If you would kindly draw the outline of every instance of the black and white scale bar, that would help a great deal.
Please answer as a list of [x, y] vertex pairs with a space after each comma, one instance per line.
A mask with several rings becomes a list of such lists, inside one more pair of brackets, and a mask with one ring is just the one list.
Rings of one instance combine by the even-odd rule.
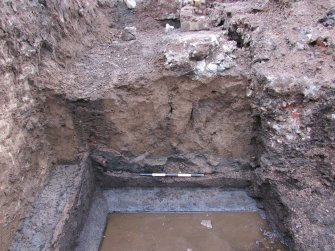
[[140, 176], [144, 176], [157, 177], [203, 177], [204, 175], [205, 174], [195, 173], [190, 173], [192, 174], [184, 173], [141, 173]]

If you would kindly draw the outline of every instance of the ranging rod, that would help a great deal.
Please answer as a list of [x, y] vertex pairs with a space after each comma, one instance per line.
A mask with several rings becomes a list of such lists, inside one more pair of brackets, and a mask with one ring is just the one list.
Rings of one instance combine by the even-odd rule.
[[157, 177], [202, 177], [206, 175], [199, 173], [141, 173], [140, 176], [144, 176]]

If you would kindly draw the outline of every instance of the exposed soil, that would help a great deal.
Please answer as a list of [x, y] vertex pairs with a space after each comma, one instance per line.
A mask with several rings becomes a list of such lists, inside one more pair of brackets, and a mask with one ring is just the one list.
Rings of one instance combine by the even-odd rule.
[[[249, 194], [261, 201], [266, 210], [293, 250], [333, 250], [335, 241], [335, 142], [335, 73], [334, 1], [287, 0], [259, 1], [211, 1], [206, 11], [207, 16], [188, 19], [188, 9], [181, 9], [180, 1], [170, 1], [159, 4], [155, 1], [138, 1], [136, 9], [128, 9], [122, 1], [110, 0], [86, 1], [80, 0], [58, 1], [8, 1], [0, 2], [0, 77], [2, 81], [0, 88], [0, 236], [1, 251], [9, 248], [20, 225], [26, 224], [24, 219], [34, 202], [43, 192], [58, 165], [69, 164], [75, 167], [85, 153], [90, 155], [98, 186], [105, 188], [124, 186], [185, 186], [184, 179], [155, 180], [133, 176], [141, 172], [204, 172], [206, 177], [186, 186], [201, 187], [215, 186], [248, 189]], [[203, 18], [207, 31], [186, 31], [179, 27], [199, 28], [198, 18]], [[177, 26], [174, 30], [165, 32], [165, 23]]]

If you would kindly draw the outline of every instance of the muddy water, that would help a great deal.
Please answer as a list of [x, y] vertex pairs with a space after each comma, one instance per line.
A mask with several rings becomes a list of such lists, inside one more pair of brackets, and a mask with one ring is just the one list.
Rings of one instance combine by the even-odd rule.
[[119, 213], [109, 215], [108, 221], [100, 251], [246, 251], [267, 250], [282, 251], [287, 250], [284, 246], [274, 240], [271, 236], [271, 230], [265, 221], [256, 212], [248, 212], [226, 213], [159, 213], [155, 214], [147, 213], [135, 213], [127, 214]]

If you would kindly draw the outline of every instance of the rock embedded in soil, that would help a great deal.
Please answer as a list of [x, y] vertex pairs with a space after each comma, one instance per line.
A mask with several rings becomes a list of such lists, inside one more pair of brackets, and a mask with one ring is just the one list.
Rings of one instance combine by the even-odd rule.
[[123, 41], [127, 41], [136, 40], [136, 27], [125, 27], [125, 28], [121, 34], [121, 38]]
[[124, 0], [124, 1], [129, 9], [135, 9], [136, 7], [136, 0]]
[[181, 8], [180, 17], [181, 29], [184, 31], [192, 31], [209, 30], [210, 28], [210, 21], [208, 17], [204, 15], [195, 16], [194, 13], [197, 9], [196, 7], [190, 6], [185, 6]]
[[319, 20], [319, 22], [323, 24], [323, 25], [327, 27], [331, 27], [335, 25], [335, 8], [332, 9], [328, 12], [327, 12], [326, 16]]

